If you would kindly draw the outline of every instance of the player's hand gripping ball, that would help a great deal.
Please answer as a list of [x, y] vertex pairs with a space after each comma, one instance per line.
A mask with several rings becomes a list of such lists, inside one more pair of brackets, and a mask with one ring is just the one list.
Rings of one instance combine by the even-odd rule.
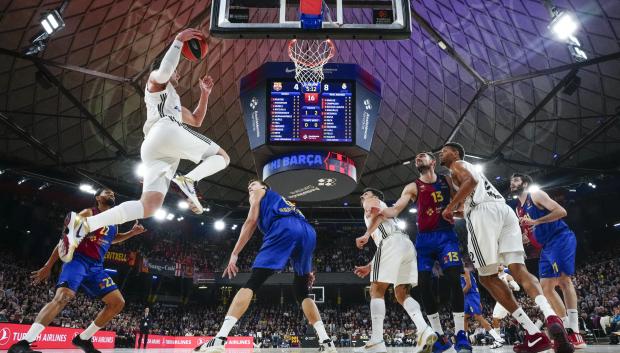
[[203, 32], [195, 31], [198, 33], [193, 33], [192, 37], [184, 41], [182, 49], [182, 54], [186, 59], [196, 63], [200, 62], [201, 60], [205, 58], [208, 52], [208, 46], [206, 41], [206, 37], [201, 33]]

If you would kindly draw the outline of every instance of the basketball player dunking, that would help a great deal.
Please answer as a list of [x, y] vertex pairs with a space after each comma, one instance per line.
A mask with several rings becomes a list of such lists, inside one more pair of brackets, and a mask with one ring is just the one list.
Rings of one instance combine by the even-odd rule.
[[[154, 64], [145, 89], [145, 98], [147, 117], [143, 130], [145, 135], [141, 148], [141, 158], [145, 168], [142, 195], [140, 200], [128, 201], [94, 216], [83, 217], [73, 212], [67, 215], [63, 236], [59, 244], [60, 257], [62, 261], [70, 261], [74, 250], [90, 229], [96, 229], [113, 224], [120, 224], [133, 220], [150, 217], [161, 207], [171, 180], [175, 182], [192, 203], [192, 209], [201, 214], [203, 210], [195, 192], [195, 182], [222, 170], [229, 164], [229, 156], [215, 142], [191, 129], [187, 125], [200, 127], [205, 117], [209, 96], [213, 87], [213, 79], [208, 75], [199, 80], [201, 94], [197, 107], [193, 112], [182, 106], [175, 88], [178, 83], [179, 76], [176, 70], [180, 58], [182, 43], [190, 39], [203, 37], [202, 32], [194, 29], [187, 29], [180, 32], [160, 62]], [[199, 164], [185, 176], [174, 176], [181, 159], [186, 159]]]
[[457, 237], [453, 225], [442, 218], [441, 213], [444, 207], [450, 202], [453, 191], [450, 177], [435, 174], [436, 158], [431, 152], [422, 152], [415, 157], [415, 164], [420, 174], [419, 178], [406, 186], [397, 202], [391, 207], [382, 210], [381, 214], [387, 217], [396, 217], [412, 202], [416, 202], [417, 208], [417, 219], [418, 233], [415, 246], [418, 258], [419, 288], [421, 292], [423, 305], [433, 329], [440, 336], [434, 348], [435, 353], [443, 352], [451, 347], [450, 341], [447, 337], [443, 337], [444, 333], [439, 317], [439, 312], [432, 289], [432, 268], [436, 261], [440, 262], [451, 296], [451, 303], [455, 328], [456, 339], [455, 350], [460, 351], [472, 351], [464, 327], [464, 299], [460, 281], [460, 275], [463, 270]]
[[497, 275], [497, 269], [500, 263], [507, 264], [513, 276], [540, 308], [546, 319], [548, 329], [554, 340], [553, 346], [555, 353], [571, 353], [575, 350], [568, 338], [561, 319], [556, 315], [546, 298], [536, 277], [530, 274], [525, 266], [521, 232], [518, 219], [503, 197], [482, 173], [471, 164], [463, 160], [465, 153], [464, 148], [458, 143], [451, 142], [444, 145], [440, 153], [440, 163], [450, 169], [454, 186], [458, 191], [441, 214], [448, 222], [454, 222], [455, 211], [463, 204], [466, 223], [468, 230], [468, 246], [472, 260], [479, 273], [481, 283], [500, 304], [510, 312], [526, 331], [524, 342], [515, 345], [513, 349], [516, 353], [535, 353], [550, 349], [552, 345], [549, 339], [531, 320], [518, 304], [511, 291]]
[[258, 180], [251, 180], [248, 186], [250, 209], [246, 220], [243, 225], [237, 242], [233, 250], [228, 264], [222, 276], [228, 275], [232, 279], [239, 271], [236, 263], [239, 255], [253, 234], [257, 226], [263, 234], [263, 243], [255, 259], [250, 277], [245, 285], [235, 295], [220, 329], [214, 338], [194, 349], [194, 351], [216, 353], [223, 353], [228, 334], [248, 308], [254, 294], [271, 275], [284, 269], [290, 260], [295, 273], [293, 286], [296, 298], [309, 322], [314, 328], [318, 336], [322, 352], [329, 353], [337, 352], [334, 344], [327, 334], [314, 300], [309, 297], [309, 289], [314, 281], [312, 270], [312, 258], [316, 243], [316, 232], [295, 205], [270, 189], [268, 185]]
[[[569, 332], [569, 338], [576, 348], [581, 349], [587, 347], [579, 331], [577, 303], [577, 294], [571, 278], [575, 271], [576, 236], [562, 219], [567, 215], [566, 210], [555, 201], [545, 192], [541, 190], [533, 191], [528, 191], [529, 186], [532, 185], [532, 178], [525, 174], [513, 174], [510, 183], [512, 193], [518, 196], [517, 212], [521, 211], [525, 216], [520, 219], [522, 225], [532, 227], [536, 241], [542, 244], [542, 250], [540, 255], [539, 270], [540, 281], [544, 292], [555, 311], [562, 317]], [[556, 291], [559, 286], [563, 293], [564, 303]]]
[[[74, 337], [72, 341], [73, 345], [83, 350], [87, 353], [101, 353], [94, 348], [91, 337], [102, 328], [115, 316], [120, 313], [124, 306], [123, 296], [110, 276], [105, 272], [103, 267], [104, 257], [111, 245], [123, 242], [136, 235], [143, 233], [145, 229], [136, 222], [132, 229], [125, 233], [119, 233], [116, 225], [105, 226], [96, 230], [88, 235], [76, 250], [74, 258], [69, 262], [64, 264], [57, 283], [55, 297], [46, 305], [41, 310], [24, 338], [10, 347], [7, 353], [29, 353], [36, 352], [29, 347], [44, 330], [75, 296], [79, 288], [83, 289], [89, 296], [101, 298], [105, 305], [96, 318], [82, 333]], [[84, 217], [99, 214], [114, 205], [115, 199], [114, 192], [108, 189], [98, 189], [95, 195], [96, 207], [83, 210], [80, 215]], [[35, 284], [45, 281], [49, 277], [52, 268], [58, 259], [58, 251], [55, 247], [48, 261], [41, 269], [32, 273], [32, 279]]]
[[383, 216], [378, 213], [387, 207], [383, 200], [384, 196], [382, 192], [373, 188], [366, 188], [361, 196], [362, 205], [364, 209], [364, 219], [368, 229], [364, 235], [356, 239], [356, 244], [360, 249], [366, 244], [371, 235], [378, 249], [372, 261], [364, 266], [356, 266], [354, 273], [363, 279], [370, 274], [370, 293], [371, 299], [370, 306], [372, 330], [372, 336], [365, 346], [355, 349], [355, 353], [383, 353], [388, 351], [383, 338], [383, 323], [386, 311], [384, 297], [386, 291], [390, 284], [394, 284], [394, 292], [397, 300], [403, 307], [415, 324], [418, 332], [416, 352], [430, 353], [437, 338], [435, 332], [425, 321], [418, 302], [410, 296], [411, 286], [417, 286], [418, 276], [415, 250], [408, 235], [398, 228], [396, 219]]

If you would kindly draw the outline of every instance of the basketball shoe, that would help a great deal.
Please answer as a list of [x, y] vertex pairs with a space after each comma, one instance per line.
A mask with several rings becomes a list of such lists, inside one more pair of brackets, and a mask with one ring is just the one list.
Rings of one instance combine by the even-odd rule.
[[565, 329], [562, 320], [557, 316], [553, 315], [546, 318], [547, 329], [550, 336], [553, 340], [553, 348], [556, 353], [574, 353], [574, 348], [572, 344], [569, 339], [568, 335]]
[[65, 218], [63, 231], [58, 246], [58, 250], [59, 258], [65, 263], [71, 261], [75, 250], [81, 241], [90, 231], [85, 219], [74, 212], [70, 212]]
[[418, 334], [416, 350], [415, 348], [414, 352], [419, 353], [432, 353], [433, 347], [438, 338], [437, 335], [430, 326], [426, 326], [428, 327], [423, 331]]
[[437, 339], [433, 347], [432, 353], [441, 353], [448, 350], [452, 347], [452, 344], [448, 336], [444, 335], [440, 335], [439, 333], [436, 333]]
[[179, 188], [188, 198], [191, 202], [193, 204], [192, 211], [197, 214], [203, 214], [203, 208], [197, 196], [195, 186], [195, 181], [185, 176], [181, 175], [176, 175], [172, 180]]
[[27, 340], [22, 340], [14, 344], [8, 349], [7, 353], [43, 353], [39, 351], [35, 351], [30, 348], [30, 344]]
[[569, 340], [573, 345], [575, 349], [583, 349], [587, 347], [587, 345], [584, 340], [582, 336], [579, 332], [575, 332], [571, 329], [567, 329], [568, 337]]
[[455, 338], [455, 343], [454, 348], [457, 352], [458, 353], [470, 353], [472, 352], [472, 348], [470, 344], [466, 333], [464, 330], [460, 330], [457, 334]]
[[228, 338], [224, 337], [215, 337], [207, 342], [200, 345], [194, 348], [195, 353], [196, 352], [222, 353], [225, 352], [225, 344]]
[[537, 333], [532, 335], [526, 334], [523, 343], [518, 343], [513, 346], [513, 351], [516, 353], [536, 353], [546, 351], [552, 348], [552, 345], [548, 337], [542, 332]]
[[337, 351], [336, 347], [332, 341], [331, 339], [327, 339], [320, 343], [319, 352], [330, 353], [337, 353]]
[[374, 342], [368, 341], [365, 346], [355, 348], [353, 353], [386, 353], [387, 349], [384, 341], [382, 340], [379, 342]]

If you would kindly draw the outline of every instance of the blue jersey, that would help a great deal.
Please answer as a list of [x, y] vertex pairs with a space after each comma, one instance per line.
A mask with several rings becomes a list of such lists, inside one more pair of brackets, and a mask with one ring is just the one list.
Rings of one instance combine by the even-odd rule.
[[[118, 225], [108, 225], [91, 232], [82, 240], [76, 249], [75, 252], [83, 255], [89, 259], [95, 260], [98, 263], [103, 263], [105, 255], [111, 246], [114, 239], [118, 233]], [[99, 209], [95, 207], [91, 209], [93, 215], [100, 213]]]
[[272, 227], [277, 220], [286, 217], [294, 217], [305, 221], [305, 218], [301, 211], [297, 209], [294, 204], [270, 189], [268, 189], [265, 194], [260, 203], [260, 214], [258, 226], [261, 232], [266, 235], [269, 234]]
[[[544, 246], [548, 242], [555, 236], [571, 230], [563, 220], [559, 219], [558, 220], [551, 222], [541, 224], [534, 226], [534, 234], [537, 241]], [[530, 194], [528, 193], [526, 200], [522, 208], [531, 219], [535, 220], [547, 215], [551, 212], [546, 209], [539, 209], [532, 200]]]
[[[475, 277], [471, 272], [469, 273], [471, 282], [471, 287], [468, 293], [478, 293], [478, 289], [476, 279], [475, 281]], [[461, 277], [461, 284], [462, 288], [465, 288], [466, 284], [465, 277], [466, 274], [462, 274]]]

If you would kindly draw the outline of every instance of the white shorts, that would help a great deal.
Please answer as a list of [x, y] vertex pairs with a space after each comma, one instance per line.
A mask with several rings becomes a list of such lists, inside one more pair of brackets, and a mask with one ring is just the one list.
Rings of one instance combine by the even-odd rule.
[[494, 309], [493, 308], [492, 318], [497, 319], [502, 319], [506, 317], [510, 314], [499, 302], [496, 302]]
[[465, 217], [468, 231], [468, 248], [471, 259], [481, 275], [488, 275], [497, 274], [497, 268], [499, 264], [524, 263], [524, 249], [522, 243], [522, 237], [519, 222], [513, 210], [506, 204], [502, 202], [486, 202], [477, 205], [468, 210]]
[[382, 240], [371, 263], [370, 281], [375, 282], [388, 283], [396, 285], [405, 284], [416, 286], [418, 281], [417, 260], [416, 252], [412, 242], [407, 235], [401, 234], [394, 234]]
[[161, 119], [152, 126], [141, 145], [141, 157], [144, 168], [143, 192], [150, 191], [155, 191], [166, 194], [171, 180], [174, 176], [181, 159], [189, 160], [195, 163], [199, 163], [207, 157], [217, 154], [220, 148], [216, 143], [185, 125], [168, 119]]

